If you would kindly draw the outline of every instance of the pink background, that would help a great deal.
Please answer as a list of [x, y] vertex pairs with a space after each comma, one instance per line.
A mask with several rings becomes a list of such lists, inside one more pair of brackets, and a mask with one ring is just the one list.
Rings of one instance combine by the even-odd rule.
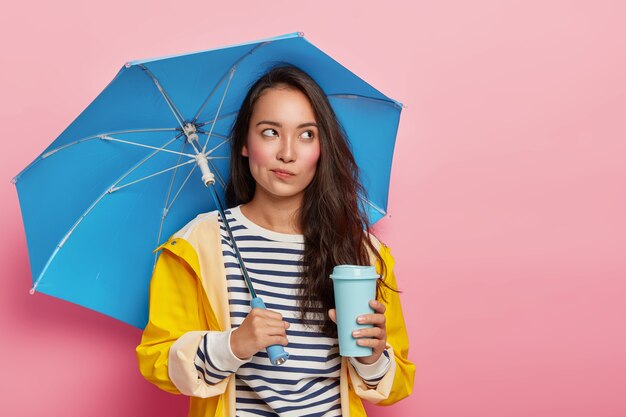
[[42, 151], [110, 81], [125, 61], [197, 50], [303, 30], [310, 40], [385, 93], [408, 105], [402, 115], [391, 186], [390, 215], [377, 226], [378, 235], [393, 248], [412, 345], [410, 355], [418, 367], [413, 396], [388, 409], [370, 407], [371, 415], [440, 417], [457, 416], [605, 417], [626, 415], [626, 256], [626, 29], [626, 7], [623, 1], [445, 1], [367, 2], [323, 1], [223, 2], [233, 6], [217, 6], [213, 2], [119, 1], [96, 2], [63, 0], [52, 2], [13, 2], [0, 13], [2, 118], [1, 186], [2, 216], [0, 312], [0, 414], [4, 416], [185, 416], [187, 399], [159, 391], [139, 376], [133, 351], [141, 332], [98, 314], [43, 295], [29, 296], [30, 272], [16, 193], [9, 180]]

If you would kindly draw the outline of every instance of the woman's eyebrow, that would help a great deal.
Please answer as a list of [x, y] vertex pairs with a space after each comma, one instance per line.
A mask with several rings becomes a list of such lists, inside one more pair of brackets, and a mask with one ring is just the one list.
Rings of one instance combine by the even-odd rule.
[[[282, 127], [282, 124], [279, 123], [274, 121], [265, 120], [261, 120], [255, 125], [258, 126], [264, 124], [270, 125], [278, 127]], [[314, 127], [318, 127], [318, 125], [314, 122], [308, 122], [298, 125], [297, 128], [299, 128], [312, 126]]]

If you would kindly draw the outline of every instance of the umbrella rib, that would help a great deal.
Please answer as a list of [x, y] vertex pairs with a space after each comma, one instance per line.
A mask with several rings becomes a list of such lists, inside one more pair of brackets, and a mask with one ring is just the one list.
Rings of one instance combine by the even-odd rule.
[[226, 139], [211, 149], [205, 152], [205, 156], [206, 154], [207, 156], [211, 154], [220, 147], [227, 143], [231, 141], [231, 139], [230, 137], [226, 137], [219, 135], [214, 135], [222, 138]]
[[152, 146], [124, 140], [119, 139], [106, 135], [100, 137], [101, 139], [116, 142], [127, 144], [139, 147], [151, 149], [156, 150], [163, 152], [170, 153], [182, 156], [186, 156], [190, 158], [195, 158], [195, 155], [165, 149]]
[[224, 81], [227, 77], [228, 73], [238, 66], [241, 62], [255, 52], [259, 48], [268, 44], [272, 41], [268, 41], [257, 45], [249, 51], [244, 55], [239, 58], [223, 75], [218, 82], [209, 95], [205, 100], [194, 117], [191, 123], [195, 123], [202, 112], [218, 88]]
[[[157, 238], [157, 247], [160, 242], [162, 234], [163, 226], [165, 218], [171, 206], [176, 199], [181, 190], [174, 196], [171, 203], [168, 208], [168, 203], [177, 173], [179, 169], [175, 169], [173, 174], [170, 183], [167, 196], [166, 196], [164, 208]], [[190, 171], [188, 175], [183, 184], [187, 181], [191, 174], [195, 169], [195, 165]], [[155, 267], [158, 254], [155, 254], [153, 268]], [[181, 151], [183, 151], [186, 144], [184, 141], [183, 143]], [[181, 157], [180, 155], [177, 162], [180, 163]]]
[[[197, 165], [195, 165], [190, 171], [187, 176], [183, 183], [168, 206], [164, 208], [160, 224], [159, 231], [157, 238], [157, 246], [159, 246], [161, 239], [164, 222], [167, 215], [172, 206], [177, 199], [184, 186], [185, 186], [192, 174], [196, 170]], [[155, 264], [158, 256], [156, 254], [154, 260]], [[169, 199], [169, 194], [168, 197]]]
[[143, 64], [139, 64], [139, 67], [143, 69], [148, 76], [150, 77], [161, 94], [164, 98], [169, 107], [180, 126], [183, 128], [183, 124], [184, 119], [182, 115], [175, 105], [155, 75]]
[[226, 189], [226, 185], [224, 180], [215, 165], [214, 165], [211, 159], [215, 159], [216, 158], [213, 158], [209, 159], [208, 160], [209, 165], [210, 164], [214, 171], [218, 180], [222, 186], [224, 190]]
[[[213, 132], [212, 136], [223, 139], [228, 140], [232, 139], [228, 136], [222, 134], [214, 133]], [[208, 132], [204, 130], [199, 129], [198, 128], [197, 133], [201, 134], [208, 135]]]
[[49, 151], [42, 154], [36, 159], [33, 161], [17, 175], [12, 179], [13, 183], [17, 183], [22, 175], [23, 174], [38, 162], [48, 157], [57, 152], [86, 141], [100, 138], [102, 135], [121, 134], [130, 133], [151, 132], [175, 131], [178, 129], [172, 128], [160, 128], [156, 129], [147, 129], [127, 130], [103, 133], [95, 135], [82, 138], [78, 140], [59, 147]]
[[401, 110], [403, 107], [403, 105], [393, 100], [390, 100], [365, 96], [354, 94], [330, 94], [326, 96], [329, 98], [358, 99], [368, 100], [386, 103], [391, 105]]
[[[218, 89], [224, 82], [229, 74], [230, 72], [231, 74], [234, 67], [231, 67], [220, 79], [213, 89], [209, 94], [202, 104], [201, 106], [192, 120], [192, 123], [196, 124], [195, 123], [198, 119], [200, 115], [204, 110], [204, 109]], [[229, 78], [229, 83], [232, 76], [232, 74]]]
[[387, 214], [383, 209], [379, 207], [372, 203], [372, 202], [361, 195], [359, 193], [359, 196], [361, 199], [363, 201], [373, 208], [375, 210], [384, 216], [385, 215]]
[[219, 120], [221, 120], [230, 116], [238, 113], [238, 109], [237, 111], [233, 111], [225, 114], [220, 117], [215, 118], [211, 120], [205, 121], [207, 122], [198, 123], [195, 125], [199, 128], [209, 124], [214, 123]]
[[[86, 217], [99, 203], [104, 197], [110, 194], [112, 189], [120, 182], [138, 168], [154, 156], [160, 152], [156, 151], [147, 156], [115, 181], [109, 188], [98, 197], [76, 221], [74, 224], [57, 245], [53, 252], [44, 266], [30, 291], [31, 294], [34, 294], [45, 273], [46, 273], [52, 262], [60, 250], [65, 244], [74, 231], [78, 226]], [[164, 147], [169, 145], [179, 138], [182, 133], [180, 133], [170, 140]], [[194, 159], [186, 163], [195, 162]]]
[[196, 162], [194, 158], [185, 162], [160, 171], [141, 178], [128, 183], [118, 187], [113, 187], [107, 192], [112, 193], [122, 189], [143, 181], [154, 177], [159, 175], [176, 169], [183, 166]]
[[[160, 243], [162, 234], [163, 225], [166, 217], [174, 203], [175, 202], [193, 173], [198, 166], [199, 165], [195, 165], [189, 172], [187, 176], [179, 188], [172, 200], [169, 204], [164, 210], [161, 220], [158, 236], [157, 243], [157, 247]], [[225, 189], [225, 184], [219, 172], [209, 158], [208, 162], [211, 166], [216, 175], [218, 180], [222, 185]], [[156, 262], [158, 255], [155, 255], [153, 268]], [[217, 146], [221, 146], [224, 142]], [[169, 191], [168, 193], [168, 199], [169, 197]]]
[[[236, 71], [236, 66], [234, 66], [231, 70], [227, 85], [223, 94], [215, 116], [214, 120], [218, 118], [225, 98], [230, 86], [233, 77]], [[202, 153], [204, 153], [208, 144], [214, 128], [216, 123], [212, 123], [211, 128], [208, 134], [206, 141], [202, 150]]]
[[[162, 232], [165, 219], [170, 210], [174, 203], [177, 199], [179, 195], [193, 173], [198, 166], [199, 165], [195, 165], [189, 172], [187, 176], [181, 185], [168, 207], [164, 208], [160, 224], [159, 231], [157, 238], [157, 247], [160, 245], [161, 241]], [[158, 253], [155, 253], [153, 263], [153, 271], [155, 267], [158, 257]]]
[[[182, 131], [176, 135], [176, 136], [166, 143], [160, 148], [157, 148], [154, 152], [147, 156], [128, 171], [112, 184], [105, 194], [110, 193], [113, 188], [133, 172], [150, 159], [172, 143], [183, 135]], [[185, 164], [190, 162], [188, 160]], [[190, 161], [194, 161], [193, 159]]]
[[163, 219], [164, 219], [178, 197], [182, 190], [197, 167], [197, 165], [195, 165], [190, 171], [178, 190], [174, 197], [167, 208], [164, 211]]
[[99, 139], [104, 136], [113, 135], [125, 134], [130, 133], [148, 133], [157, 132], [176, 131], [176, 128], [161, 128], [157, 129], [145, 129], [127, 130], [108, 132], [98, 134], [86, 137], [80, 139], [49, 151], [41, 155], [42, 159], [47, 157], [59, 151], [88, 140]]
[[[167, 207], [169, 199], [170, 199], [171, 193], [177, 173], [178, 170], [175, 170], [172, 176], [169, 187], [168, 188], [168, 192], [165, 200], [164, 209]], [[184, 149], [187, 142], [182, 142], [181, 153]], [[181, 160], [182, 156], [182, 155], [177, 159], [177, 164], [179, 164]]]

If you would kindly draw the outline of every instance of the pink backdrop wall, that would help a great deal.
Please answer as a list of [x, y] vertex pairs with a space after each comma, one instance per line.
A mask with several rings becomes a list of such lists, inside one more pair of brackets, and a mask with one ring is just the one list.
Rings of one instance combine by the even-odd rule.
[[409, 105], [402, 116], [391, 187], [390, 215], [377, 226], [378, 233], [394, 250], [417, 374], [414, 395], [387, 410], [370, 406], [371, 415], [440, 417], [457, 416], [609, 417], [626, 415], [626, 302], [626, 162], [626, 7], [622, 1], [447, 1], [367, 2], [315, 1], [233, 2], [231, 7], [208, 2], [122, 1], [92, 2], [61, 0], [54, 2], [14, 2], [0, 13], [2, 151], [0, 155], [2, 218], [0, 301], [0, 413], [4, 416], [184, 416], [187, 400], [158, 391], [139, 376], [133, 354], [140, 332], [92, 312], [43, 295], [29, 296], [30, 274], [15, 188], [8, 182], [76, 117], [127, 60], [191, 51], [302, 30], [308, 38], [385, 93]]

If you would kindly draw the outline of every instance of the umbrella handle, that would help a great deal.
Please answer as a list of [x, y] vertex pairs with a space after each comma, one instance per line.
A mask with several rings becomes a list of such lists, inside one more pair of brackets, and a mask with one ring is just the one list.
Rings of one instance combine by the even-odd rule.
[[[282, 345], [272, 345], [267, 347], [267, 351], [270, 361], [274, 365], [280, 365], [287, 361], [289, 355], [284, 349]], [[256, 297], [251, 300], [250, 304], [252, 308], [267, 309], [264, 303], [260, 297]]]

